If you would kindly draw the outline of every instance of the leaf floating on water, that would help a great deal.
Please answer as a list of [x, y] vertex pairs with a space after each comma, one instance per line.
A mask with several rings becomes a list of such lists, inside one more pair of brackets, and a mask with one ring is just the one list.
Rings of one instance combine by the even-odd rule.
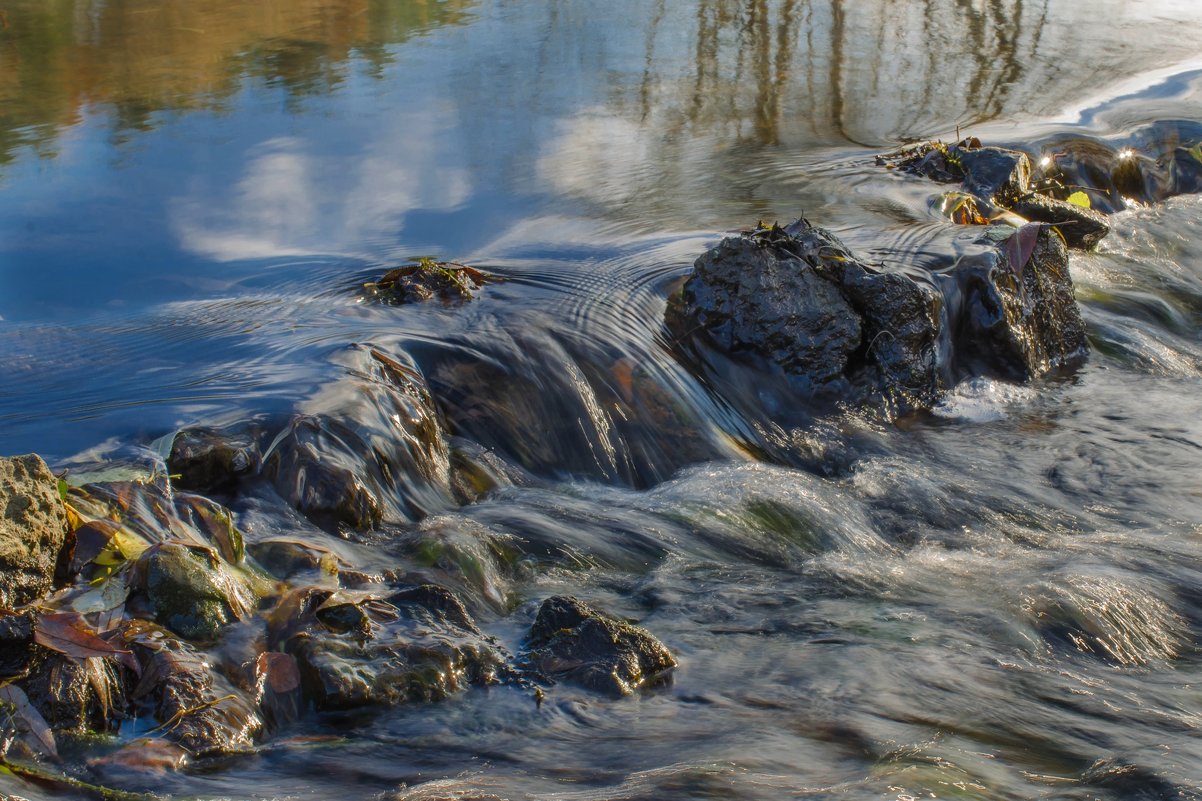
[[1091, 203], [1088, 195], [1082, 191], [1076, 191], [1068, 196], [1066, 201], [1071, 204], [1088, 209], [1091, 208]]
[[1014, 275], [1021, 280], [1024, 269], [1032, 257], [1038, 238], [1040, 230], [1043, 226], [1039, 223], [1028, 223], [1017, 230], [1005, 241], [1005, 252]]
[[23, 690], [13, 685], [0, 686], [0, 703], [6, 704], [12, 707], [15, 715], [22, 720], [41, 751], [58, 758], [57, 746], [51, 728], [43, 716], [32, 706]]
[[71, 612], [37, 616], [34, 637], [35, 641], [44, 647], [77, 659], [86, 659], [90, 657], [112, 657], [136, 673], [141, 672], [138, 663], [131, 652], [117, 647], [98, 636], [81, 614]]

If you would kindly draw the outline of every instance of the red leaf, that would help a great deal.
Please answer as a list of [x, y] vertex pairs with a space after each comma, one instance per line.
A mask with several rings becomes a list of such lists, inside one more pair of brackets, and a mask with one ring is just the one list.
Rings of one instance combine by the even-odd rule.
[[274, 693], [281, 694], [290, 692], [300, 687], [300, 676], [296, 660], [292, 655], [280, 652], [264, 652], [257, 658], [257, 668], [259, 673], [265, 677], [267, 684]]
[[1032, 255], [1035, 248], [1040, 230], [1043, 226], [1039, 223], [1027, 223], [1021, 227], [1005, 241], [1005, 251], [1012, 270], [1017, 279], [1021, 279], [1024, 270]]
[[94, 656], [114, 658], [137, 674], [141, 670], [131, 651], [121, 649], [100, 638], [81, 615], [77, 613], [57, 613], [37, 616], [34, 635], [35, 641], [42, 646], [77, 659], [83, 659]]

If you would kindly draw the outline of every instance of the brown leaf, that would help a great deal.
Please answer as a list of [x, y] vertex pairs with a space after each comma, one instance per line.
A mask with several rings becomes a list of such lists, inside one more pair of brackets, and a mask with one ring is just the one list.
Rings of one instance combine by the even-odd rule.
[[112, 522], [100, 520], [85, 523], [78, 527], [75, 532], [76, 542], [70, 565], [70, 572], [74, 574], [78, 573], [88, 564], [97, 558], [113, 538], [119, 527]]
[[24, 722], [32, 736], [41, 750], [57, 758], [58, 754], [54, 737], [49, 725], [40, 713], [32, 706], [23, 690], [13, 685], [0, 686], [0, 702], [7, 703], [13, 707], [17, 716]]
[[258, 656], [256, 667], [258, 672], [265, 680], [268, 687], [277, 694], [285, 694], [300, 687], [300, 675], [296, 660], [292, 655], [280, 652], [264, 652]]
[[1015, 277], [1021, 280], [1023, 272], [1031, 257], [1035, 248], [1040, 230], [1043, 226], [1039, 223], [1028, 223], [1020, 228], [1005, 241], [1005, 252]]
[[113, 658], [137, 674], [141, 671], [138, 663], [131, 652], [119, 648], [100, 638], [80, 614], [64, 612], [53, 614], [45, 614], [37, 616], [34, 635], [35, 641], [42, 646], [77, 659], [84, 659], [95, 656]]

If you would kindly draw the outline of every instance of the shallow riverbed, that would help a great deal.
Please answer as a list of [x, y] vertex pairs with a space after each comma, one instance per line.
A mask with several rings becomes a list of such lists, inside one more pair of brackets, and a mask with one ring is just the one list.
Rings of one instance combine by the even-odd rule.
[[[983, 378], [957, 387], [933, 413], [895, 425], [853, 412], [783, 426], [716, 392], [670, 351], [662, 323], [665, 303], [700, 253], [729, 231], [804, 214], [871, 260], [929, 270], [946, 258], [950, 224], [931, 208], [940, 186], [878, 168], [873, 157], [909, 140], [966, 135], [1014, 146], [1064, 133], [1118, 141], [1151, 121], [1202, 121], [1202, 13], [1193, 2], [809, 2], [794, 0], [515, 3], [508, 0], [6, 0], [0, 12], [0, 455], [35, 451], [80, 473], [105, 460], [153, 462], [180, 428], [366, 408], [356, 355], [367, 346], [409, 361], [426, 377], [461, 446], [490, 454], [503, 481], [479, 501], [373, 534], [330, 535], [266, 503], [233, 504], [248, 541], [280, 532], [330, 548], [361, 571], [406, 568], [456, 589], [485, 632], [516, 653], [543, 597], [571, 593], [648, 628], [681, 662], [668, 683], [617, 701], [559, 684], [538, 704], [520, 687], [473, 688], [438, 703], [306, 717], [244, 754], [177, 774], [114, 776], [86, 766], [87, 748], [65, 753], [68, 773], [178, 797], [304, 799], [1054, 799], [1058, 801], [1202, 799], [1202, 195], [1120, 211], [1098, 251], [1072, 254], [1071, 270], [1091, 340], [1088, 365], [1071, 375], [1023, 386]], [[361, 287], [393, 266], [423, 256], [468, 263], [501, 277], [464, 306], [365, 304]], [[67, 797], [0, 775], [0, 792], [31, 798]], [[449, 556], [432, 563], [396, 542], [437, 541]]]

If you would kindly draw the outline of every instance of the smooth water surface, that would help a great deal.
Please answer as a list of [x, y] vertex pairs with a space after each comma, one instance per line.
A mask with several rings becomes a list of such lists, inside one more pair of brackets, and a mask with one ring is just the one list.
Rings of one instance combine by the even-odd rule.
[[[486, 561], [490, 541], [561, 556], [524, 571], [500, 564], [448, 576], [488, 632], [515, 651], [542, 597], [568, 591], [648, 627], [680, 656], [672, 684], [620, 701], [555, 686], [541, 707], [517, 689], [471, 690], [442, 703], [307, 720], [249, 755], [201, 771], [155, 777], [149, 788], [185, 797], [475, 799], [1197, 799], [1202, 788], [1202, 197], [1122, 211], [1098, 252], [1073, 255], [1072, 270], [1092, 341], [1090, 363], [1073, 377], [1026, 387], [983, 380], [959, 387], [933, 416], [898, 426], [855, 415], [777, 427], [714, 394], [667, 350], [661, 323], [665, 299], [700, 253], [727, 231], [804, 214], [874, 260], [923, 266], [939, 258], [949, 225], [929, 208], [938, 187], [876, 168], [872, 156], [908, 140], [970, 133], [1003, 144], [1069, 133], [1117, 140], [1155, 120], [1202, 121], [1202, 11], [1194, 2], [1035, 1], [575, 0], [6, 0], [0, 7], [0, 454], [36, 451], [61, 464], [138, 451], [184, 426], [355, 407], [353, 345], [409, 354], [448, 404], [473, 387], [485, 400], [455, 416], [458, 436], [497, 450], [516, 478], [483, 500], [412, 526]], [[465, 307], [364, 305], [357, 287], [400, 262], [425, 255], [470, 263], [504, 277]], [[251, 539], [279, 523], [239, 509]], [[36, 798], [41, 791], [0, 776], [0, 791]], [[365, 565], [382, 557], [351, 542]]]

